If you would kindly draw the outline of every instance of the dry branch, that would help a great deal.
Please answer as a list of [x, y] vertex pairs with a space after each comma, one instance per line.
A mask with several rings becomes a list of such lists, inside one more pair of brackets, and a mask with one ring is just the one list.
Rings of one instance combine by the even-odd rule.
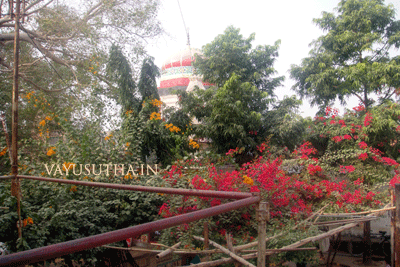
[[353, 213], [325, 213], [322, 215], [333, 216], [351, 216], [362, 215], [374, 213], [378, 213], [386, 211], [390, 211], [395, 209], [395, 207], [386, 207], [386, 206], [390, 205], [389, 204], [385, 206], [386, 208], [382, 208], [382, 209], [368, 211]]
[[[228, 255], [233, 259], [237, 261], [246, 266], [253, 267], [257, 267], [255, 266], [241, 257], [235, 254], [222, 246], [211, 240], [209, 240], [210, 245], [211, 244], [222, 251]], [[204, 241], [204, 239], [200, 237], [194, 236], [192, 237], [197, 240]]]
[[174, 245], [166, 250], [156, 255], [156, 258], [161, 258], [171, 253], [177, 248], [181, 245], [181, 242], [178, 242], [178, 243]]

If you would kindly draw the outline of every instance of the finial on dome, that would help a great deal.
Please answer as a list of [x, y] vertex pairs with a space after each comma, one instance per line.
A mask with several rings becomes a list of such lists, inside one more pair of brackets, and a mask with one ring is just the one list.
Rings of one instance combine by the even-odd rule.
[[189, 47], [190, 49], [190, 41], [189, 32], [189, 28], [187, 27], [186, 26], [183, 15], [179, 1], [180, 0], [177, 0], [178, 4], [182, 19], [185, 29], [187, 37], [187, 44]]

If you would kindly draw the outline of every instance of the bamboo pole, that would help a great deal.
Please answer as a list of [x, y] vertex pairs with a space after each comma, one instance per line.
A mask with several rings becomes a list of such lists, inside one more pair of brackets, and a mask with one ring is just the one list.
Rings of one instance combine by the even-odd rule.
[[265, 202], [260, 202], [259, 206], [257, 219], [258, 223], [258, 252], [257, 263], [257, 267], [264, 267], [266, 263], [266, 222], [268, 218], [267, 213], [268, 213], [267, 208], [267, 203]]
[[364, 221], [364, 247], [363, 260], [363, 264], [369, 264], [371, 261], [371, 238], [370, 234], [371, 230], [371, 226], [370, 221], [366, 221], [365, 223]]
[[[152, 253], [156, 254], [164, 252], [166, 250], [154, 249], [150, 249], [135, 247], [131, 247], [129, 248], [112, 246], [106, 245], [101, 246], [103, 247], [113, 249], [129, 251], [145, 252]], [[174, 252], [172, 253], [179, 254], [202, 254], [219, 253], [223, 253], [222, 251], [218, 249], [208, 250], [188, 250], [176, 249], [172, 251]]]
[[395, 196], [395, 208], [396, 206], [395, 213], [395, 226], [394, 237], [395, 243], [394, 247], [395, 253], [395, 267], [400, 267], [400, 184], [395, 184], [395, 190], [394, 188]]
[[[295, 249], [299, 248], [301, 246], [311, 242], [315, 242], [325, 238], [339, 233], [345, 230], [350, 229], [358, 225], [358, 223], [350, 223], [343, 226], [334, 229], [322, 234], [304, 239], [290, 245], [281, 248], [281, 251], [283, 251]], [[206, 267], [219, 266], [223, 264], [229, 263], [234, 261], [235, 260], [229, 258], [225, 258], [223, 259], [217, 260], [210, 262], [203, 263], [191, 265], [191, 266], [196, 267]], [[241, 256], [242, 258], [246, 260], [248, 259], [252, 259], [257, 257], [257, 253], [252, 253], [250, 254], [246, 254]], [[267, 255], [271, 255], [277, 253], [276, 251], [270, 251], [266, 252]], [[377, 212], [381, 212], [385, 211], [388, 205], [387, 205], [381, 210]]]
[[[390, 241], [391, 249], [391, 266], [395, 266], [395, 248], [394, 250], [395, 243], [394, 236], [395, 238], [394, 232], [395, 234], [395, 223], [396, 211], [395, 209], [390, 213], [391, 219], [391, 237]], [[394, 193], [394, 189], [390, 189], [391, 199], [391, 203], [394, 209], [395, 208]]]
[[330, 225], [345, 224], [355, 222], [365, 222], [378, 219], [378, 218], [374, 216], [375, 217], [367, 217], [363, 218], [349, 219], [342, 220], [330, 221], [321, 222], [313, 223], [313, 225]]
[[396, 208], [394, 207], [388, 207], [384, 208], [375, 210], [361, 212], [351, 213], [324, 213], [321, 215], [325, 215], [330, 216], [328, 215], [337, 216], [347, 216], [345, 215], [352, 216], [363, 215], [367, 214], [376, 213], [387, 211], [393, 210]]
[[168, 255], [171, 253], [177, 248], [181, 245], [181, 242], [178, 242], [178, 243], [172, 246], [166, 250], [156, 255], [157, 260], [158, 259]]
[[[300, 226], [304, 224], [308, 221], [320, 214], [325, 208], [329, 206], [328, 204], [327, 204], [316, 212], [307, 218], [290, 229], [290, 230], [294, 230], [296, 229]], [[257, 246], [258, 242], [259, 241], [255, 241], [247, 244], [241, 245], [234, 247], [235, 251], [238, 251]], [[287, 233], [286, 231], [279, 234], [277, 234], [271, 237], [266, 238], [266, 242], [267, 242], [274, 239], [279, 237], [282, 236]]]
[[[213, 245], [215, 247], [219, 249], [224, 252], [224, 253], [228, 255], [235, 260], [241, 263], [246, 266], [252, 267], [256, 267], [256, 266], [247, 261], [241, 257], [230, 251], [222, 246], [211, 240], [209, 240], [209, 243]], [[194, 239], [202, 241], [204, 241], [204, 239], [200, 237], [194, 236]]]
[[14, 48], [14, 64], [13, 81], [12, 104], [12, 142], [11, 146], [12, 152], [12, 163], [11, 170], [14, 177], [12, 180], [11, 189], [11, 195], [17, 198], [17, 202], [18, 224], [18, 237], [21, 238], [22, 236], [22, 224], [20, 206], [20, 200], [21, 196], [20, 189], [20, 185], [18, 175], [18, 109], [19, 85], [18, 81], [19, 71], [19, 63], [20, 37], [19, 33], [20, 27], [20, 0], [16, 0], [15, 3], [16, 7], [14, 25], [15, 23]]

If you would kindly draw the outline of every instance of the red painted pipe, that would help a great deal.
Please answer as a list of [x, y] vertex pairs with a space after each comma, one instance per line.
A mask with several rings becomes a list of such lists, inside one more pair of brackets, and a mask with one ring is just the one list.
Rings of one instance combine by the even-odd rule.
[[229, 199], [242, 199], [254, 196], [250, 193], [234, 192], [219, 191], [215, 191], [188, 189], [166, 188], [162, 187], [154, 187], [131, 185], [116, 184], [110, 183], [90, 182], [64, 179], [60, 179], [41, 177], [22, 175], [18, 175], [19, 178], [30, 179], [44, 181], [62, 183], [95, 187], [99, 187], [115, 189], [126, 190], [140, 191], [158, 193], [171, 194], [186, 195], [204, 197], [224, 198]]
[[0, 257], [0, 266], [16, 266], [25, 265], [58, 257], [80, 251], [101, 246], [107, 244], [124, 240], [128, 238], [168, 228], [182, 224], [191, 222], [241, 208], [254, 204], [261, 200], [258, 196], [252, 197], [205, 209], [153, 222], [143, 224], [97, 235], [78, 239], [34, 249]]
[[8, 175], [10, 176], [0, 176], [0, 180], [5, 180], [14, 178], [14, 176], [12, 175]]

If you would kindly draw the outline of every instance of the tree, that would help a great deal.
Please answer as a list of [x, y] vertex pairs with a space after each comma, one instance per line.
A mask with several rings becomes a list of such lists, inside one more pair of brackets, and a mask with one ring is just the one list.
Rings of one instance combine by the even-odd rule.
[[279, 41], [273, 46], [264, 45], [251, 49], [255, 34], [251, 34], [246, 40], [241, 34], [239, 30], [230, 25], [223, 34], [219, 35], [210, 43], [203, 47], [203, 56], [196, 56], [195, 67], [197, 72], [202, 75], [203, 79], [215, 85], [206, 90], [196, 90], [192, 92], [182, 94], [180, 98], [182, 109], [201, 123], [195, 127], [196, 135], [212, 139], [212, 148], [219, 153], [226, 153], [229, 149], [244, 148], [243, 158], [237, 160], [242, 163], [244, 158], [254, 157], [257, 145], [264, 141], [267, 135], [265, 130], [264, 119], [268, 110], [268, 104], [272, 102], [273, 90], [283, 82], [283, 77], [273, 78], [274, 71], [273, 64], [278, 54]]
[[[105, 64], [108, 58], [109, 47], [114, 43], [124, 44], [124, 49], [129, 51], [129, 63], [138, 63], [145, 51], [144, 46], [147, 39], [155, 37], [162, 33], [160, 23], [156, 18], [159, 5], [159, 0], [129, 0], [119, 1], [115, 0], [107, 1], [100, 0], [90, 1], [83, 1], [78, 10], [71, 5], [61, 1], [43, 0], [37, 1], [26, 1], [20, 35], [21, 47], [20, 76], [22, 92], [28, 92], [32, 90], [47, 92], [63, 92], [78, 98], [92, 90], [100, 84], [104, 87], [106, 82], [110, 85], [105, 77]], [[0, 74], [9, 73], [12, 68], [12, 52], [14, 35], [13, 10], [9, 10], [8, 1], [1, 1], [0, 8], [5, 15], [0, 18]], [[78, 103], [81, 101], [74, 101], [68, 105]]]
[[234, 72], [239, 76], [242, 82], [250, 82], [256, 86], [259, 90], [266, 92], [272, 96], [275, 88], [280, 85], [284, 78], [284, 76], [272, 78], [272, 75], [276, 73], [273, 65], [278, 55], [278, 50], [280, 41], [276, 41], [273, 46], [265, 45], [260, 45], [252, 50], [252, 43], [255, 37], [254, 32], [245, 40], [240, 33], [240, 29], [229, 26], [224, 32], [224, 34], [219, 35], [210, 43], [205, 45], [202, 50], [203, 56], [196, 55], [196, 60], [194, 65], [198, 73], [202, 75], [204, 80], [216, 85], [218, 87], [222, 87], [231, 77]]
[[327, 106], [337, 98], [344, 104], [349, 96], [356, 96], [367, 109], [374, 103], [371, 94], [374, 93], [378, 94], [380, 103], [395, 96], [396, 90], [400, 85], [400, 56], [391, 57], [390, 52], [391, 48], [400, 46], [400, 21], [395, 21], [395, 11], [392, 5], [385, 6], [382, 0], [344, 0], [339, 3], [335, 13], [324, 12], [321, 19], [314, 19], [315, 23], [327, 33], [312, 43], [313, 47], [309, 57], [303, 59], [300, 65], [292, 65], [290, 72], [296, 83], [292, 88], [303, 97], [311, 98], [311, 104], [323, 107]]
[[119, 47], [113, 44], [110, 50], [110, 56], [109, 61], [107, 66], [107, 70], [111, 80], [116, 82], [115, 91], [115, 98], [122, 107], [122, 111], [123, 113], [130, 110], [137, 112], [139, 111], [139, 101], [138, 96], [136, 90], [136, 86], [135, 82], [133, 78], [132, 70], [128, 61], [124, 55]]
[[140, 75], [138, 86], [139, 91], [142, 97], [142, 102], [147, 98], [151, 98], [160, 100], [160, 97], [158, 93], [157, 84], [156, 78], [160, 77], [160, 71], [158, 67], [154, 64], [154, 58], [152, 57], [148, 57], [143, 60]]

